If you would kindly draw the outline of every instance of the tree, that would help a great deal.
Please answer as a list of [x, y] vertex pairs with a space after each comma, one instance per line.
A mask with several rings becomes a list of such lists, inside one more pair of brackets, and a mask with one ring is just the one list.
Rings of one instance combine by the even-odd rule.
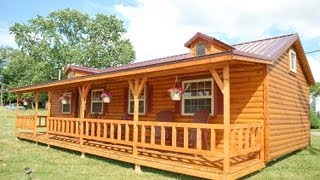
[[316, 82], [318, 83], [314, 83], [316, 84], [312, 86], [310, 88], [310, 93], [314, 95], [315, 95], [320, 93], [320, 82]]
[[[10, 27], [10, 31], [14, 36], [20, 52], [15, 52], [10, 62], [6, 71], [8, 79], [11, 84], [10, 86], [14, 87], [51, 81], [53, 79], [57, 78], [59, 70], [61, 70], [68, 64], [74, 63], [80, 65], [96, 68], [103, 68], [130, 63], [134, 60], [135, 54], [132, 46], [129, 40], [122, 37], [126, 31], [122, 21], [113, 16], [98, 14], [93, 17], [75, 10], [67, 9], [52, 12], [46, 17], [39, 16], [24, 23], [16, 23]], [[14, 76], [18, 73], [17, 77]]]

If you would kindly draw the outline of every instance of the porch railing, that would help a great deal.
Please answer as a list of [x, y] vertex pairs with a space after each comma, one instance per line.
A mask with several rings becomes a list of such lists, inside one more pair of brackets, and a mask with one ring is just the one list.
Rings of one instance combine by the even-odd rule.
[[[51, 117], [47, 119], [48, 126], [47, 131], [49, 135], [60, 135], [72, 137], [80, 139], [79, 143], [91, 141], [96, 141], [105, 142], [113, 144], [124, 145], [132, 149], [135, 147], [140, 151], [163, 151], [194, 155], [199, 155], [223, 158], [223, 138], [224, 124], [218, 124], [183, 123], [166, 122], [142, 121], [137, 122], [137, 142], [134, 144], [134, 122], [129, 120], [90, 119], [71, 118]], [[263, 150], [263, 128], [262, 123], [250, 123], [246, 124], [230, 124], [230, 158], [242, 155], [257, 154]], [[17, 116], [16, 127], [33, 130], [35, 126], [36, 120], [35, 116]]]
[[16, 128], [18, 129], [35, 130], [36, 126], [35, 125], [36, 121], [36, 117], [33, 115], [17, 115], [16, 120]]

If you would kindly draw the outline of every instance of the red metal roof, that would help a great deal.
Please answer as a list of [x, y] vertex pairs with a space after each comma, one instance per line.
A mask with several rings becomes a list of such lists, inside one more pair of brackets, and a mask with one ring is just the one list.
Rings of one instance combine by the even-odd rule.
[[[286, 35], [280, 36], [264, 39], [253, 41], [232, 45], [233, 49], [232, 54], [250, 57], [262, 59], [267, 61], [271, 61], [277, 59], [283, 52], [287, 48], [292, 45], [292, 43], [298, 39], [298, 34], [290, 34]], [[165, 64], [187, 59], [190, 58], [189, 53], [182, 54], [176, 55], [160, 58], [144, 61], [112, 67], [105, 68], [100, 70], [81, 66], [74, 65], [70, 65], [69, 67], [75, 69], [88, 72], [95, 74], [125, 70], [140, 68], [147, 67], [147, 66]], [[203, 35], [212, 38], [212, 37], [199, 33], [197, 33], [194, 37], [197, 35]], [[192, 41], [192, 37], [189, 41]]]
[[261, 58], [267, 60], [273, 60], [278, 58], [283, 52], [283, 51], [289, 47], [297, 40], [298, 36], [297, 34], [290, 34], [288, 35], [280, 36], [254, 41], [237, 44], [233, 45], [234, 49], [235, 47], [234, 53], [237, 54], [244, 55], [257, 58]]

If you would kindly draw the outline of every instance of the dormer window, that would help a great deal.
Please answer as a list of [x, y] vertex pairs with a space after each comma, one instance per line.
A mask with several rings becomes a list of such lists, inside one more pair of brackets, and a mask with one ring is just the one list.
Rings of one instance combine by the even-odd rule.
[[290, 67], [290, 71], [294, 73], [298, 72], [297, 71], [297, 59], [296, 54], [294, 50], [290, 50], [289, 53], [289, 59], [290, 63], [289, 61]]
[[203, 43], [199, 44], [197, 44], [196, 47], [196, 56], [204, 55], [205, 53], [205, 44]]

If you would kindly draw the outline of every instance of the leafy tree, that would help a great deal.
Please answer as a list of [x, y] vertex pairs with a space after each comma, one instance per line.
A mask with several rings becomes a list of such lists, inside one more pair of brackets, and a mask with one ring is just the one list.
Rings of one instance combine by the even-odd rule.
[[320, 128], [320, 119], [317, 115], [315, 111], [311, 108], [310, 111], [310, 126], [313, 130], [314, 129]]
[[133, 47], [128, 39], [122, 37], [126, 31], [122, 21], [113, 16], [98, 14], [93, 17], [75, 10], [67, 9], [52, 12], [46, 17], [39, 16], [24, 23], [16, 23], [10, 27], [10, 31], [15, 37], [16, 42], [19, 48], [19, 52], [15, 52], [8, 66], [6, 73], [11, 87], [23, 86], [26, 85], [51, 81], [53, 79], [57, 78], [59, 70], [61, 70], [68, 64], [74, 63], [80, 65], [97, 68], [103, 68], [130, 63], [135, 57]]
[[320, 93], [320, 82], [317, 82], [316, 84], [310, 87], [310, 93], [312, 94], [316, 93], [317, 90], [317, 93]]

